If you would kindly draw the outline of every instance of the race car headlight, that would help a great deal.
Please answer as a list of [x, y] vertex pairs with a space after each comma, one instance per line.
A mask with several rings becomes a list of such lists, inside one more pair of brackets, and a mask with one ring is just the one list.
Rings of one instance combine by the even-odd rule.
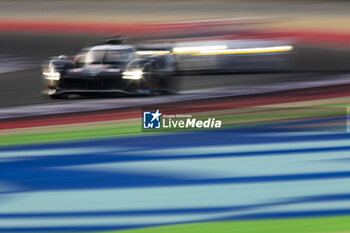
[[60, 73], [56, 72], [44, 72], [42, 73], [45, 79], [52, 80], [60, 80], [61, 76]]
[[133, 71], [127, 71], [123, 72], [123, 79], [127, 79], [138, 80], [142, 78], [143, 76], [143, 72], [140, 70], [137, 70]]

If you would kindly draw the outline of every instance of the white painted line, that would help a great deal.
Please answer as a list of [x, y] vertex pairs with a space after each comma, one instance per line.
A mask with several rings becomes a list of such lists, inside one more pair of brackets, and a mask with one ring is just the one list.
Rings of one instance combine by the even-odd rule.
[[112, 147], [96, 147], [90, 146], [90, 147], [58, 148], [48, 149], [20, 150], [4, 150], [0, 151], [0, 159], [5, 158], [10, 158], [8, 159], [15, 158], [17, 159], [22, 158], [29, 158], [38, 157], [45, 156], [43, 157], [50, 156], [64, 156], [62, 155], [68, 156], [86, 154], [91, 154], [110, 153], [114, 153], [124, 151], [129, 149], [130, 148]]
[[128, 155], [157, 156], [162, 156], [166, 157], [171, 156], [187, 156], [206, 155], [210, 155], [232, 153], [256, 153], [266, 151], [272, 151], [289, 150], [298, 149], [302, 150], [313, 149], [319, 149], [333, 147], [344, 147], [350, 145], [350, 140], [322, 140], [318, 141], [296, 142], [270, 143], [257, 144], [240, 145], [224, 145], [206, 146], [184, 147], [180, 147], [161, 149], [142, 150], [138, 151], [137, 150], [124, 152], [122, 154]]
[[38, 67], [40, 64], [41, 63], [37, 60], [31, 58], [17, 57], [9, 55], [0, 55], [0, 74], [2, 73], [6, 73], [24, 70], [29, 69], [36, 67]]

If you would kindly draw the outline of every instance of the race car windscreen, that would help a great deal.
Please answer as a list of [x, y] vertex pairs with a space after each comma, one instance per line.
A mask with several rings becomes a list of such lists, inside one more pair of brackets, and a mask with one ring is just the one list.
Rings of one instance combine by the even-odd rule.
[[133, 52], [129, 50], [89, 50], [91, 51], [86, 51], [79, 53], [76, 57], [76, 62], [77, 66], [84, 66], [94, 64], [116, 64], [123, 63], [127, 62], [131, 60], [133, 56]]

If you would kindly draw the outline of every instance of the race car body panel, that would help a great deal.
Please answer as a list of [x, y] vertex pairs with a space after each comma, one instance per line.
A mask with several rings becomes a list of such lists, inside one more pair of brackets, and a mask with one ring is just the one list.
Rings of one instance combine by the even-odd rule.
[[65, 94], [117, 93], [145, 94], [152, 93], [161, 90], [166, 90], [168, 87], [168, 82], [175, 70], [174, 59], [169, 58], [172, 54], [163, 55], [141, 56], [136, 53], [136, 49], [128, 45], [100, 45], [84, 49], [71, 60], [64, 56], [54, 58], [49, 61], [43, 69], [43, 77], [45, 89], [44, 93], [53, 97]]

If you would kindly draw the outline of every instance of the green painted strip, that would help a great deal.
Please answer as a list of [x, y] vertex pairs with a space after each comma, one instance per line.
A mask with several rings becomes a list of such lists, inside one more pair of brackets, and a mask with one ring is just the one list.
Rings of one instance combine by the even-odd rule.
[[295, 219], [273, 220], [236, 221], [214, 222], [191, 224], [186, 224], [166, 226], [145, 228], [133, 230], [117, 231], [111, 231], [107, 233], [182, 233], [253, 233], [337, 233], [337, 232], [341, 233], [350, 232], [350, 217], [330, 217], [328, 218], [309, 218]]
[[322, 107], [329, 108], [349, 108], [350, 106], [350, 104], [348, 103], [341, 103], [339, 104], [324, 105], [322, 105]]
[[[76, 140], [113, 137], [132, 136], [140, 134], [144, 135], [157, 133], [172, 132], [188, 130], [208, 130], [206, 129], [181, 129], [177, 128], [167, 129], [163, 128], [158, 130], [150, 130], [142, 131], [141, 129], [142, 125], [141, 118], [139, 123], [117, 124], [114, 126], [107, 125], [93, 126], [83, 126], [72, 129], [63, 127], [49, 132], [33, 132], [31, 133], [19, 130], [18, 133], [4, 135], [0, 136], [0, 146], [16, 145], [20, 145], [38, 143], [45, 143]], [[201, 116], [197, 119], [205, 120], [209, 117], [214, 117], [218, 120], [222, 120], [224, 128], [230, 128], [259, 125], [274, 122], [277, 120], [306, 119], [314, 117], [322, 117], [335, 116], [344, 114], [344, 109], [336, 109], [332, 111], [323, 112], [321, 108], [314, 108], [310, 112], [310, 108], [280, 109], [275, 109], [267, 108], [266, 110], [262, 108], [258, 113], [254, 112], [250, 113], [235, 115], [234, 113], [227, 115], [217, 115], [213, 116], [209, 115], [206, 117]]]
[[91, 127], [76, 129], [70, 129], [62, 131], [52, 132], [44, 132], [21, 134], [12, 135], [0, 136], [0, 146], [11, 145], [25, 144], [40, 143], [45, 143], [65, 141], [96, 138], [110, 137], [133, 136], [141, 133], [141, 129], [139, 124], [130, 124], [126, 125], [120, 125], [113, 127], [109, 126], [99, 127]]

